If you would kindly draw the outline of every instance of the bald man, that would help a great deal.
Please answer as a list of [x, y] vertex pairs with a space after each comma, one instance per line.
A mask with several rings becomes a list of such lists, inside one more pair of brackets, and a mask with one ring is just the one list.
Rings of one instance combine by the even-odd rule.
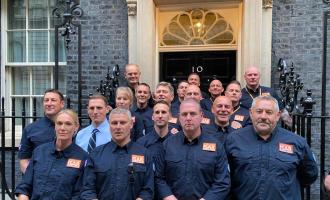
[[290, 127], [292, 126], [292, 120], [284, 106], [280, 98], [277, 94], [272, 88], [260, 85], [260, 73], [259, 69], [255, 66], [250, 66], [245, 70], [244, 77], [247, 86], [242, 89], [242, 96], [240, 101], [240, 105], [248, 109], [250, 109], [253, 99], [259, 96], [271, 96], [275, 98], [278, 101], [279, 107], [281, 111], [281, 118], [284, 122], [284, 123]]
[[131, 88], [133, 92], [134, 92], [139, 83], [140, 76], [141, 74], [139, 65], [135, 64], [127, 64], [125, 67], [125, 78], [127, 82], [127, 86]]
[[[184, 99], [192, 98], [194, 99], [201, 104], [202, 96], [202, 94], [200, 88], [196, 85], [189, 85], [186, 90], [185, 98]], [[202, 107], [203, 119], [202, 123], [209, 124], [211, 124], [210, 123], [214, 117], [212, 113], [208, 110], [206, 109], [201, 106]]]
[[[201, 83], [200, 85], [201, 81], [200, 83], [201, 80], [199, 74], [198, 74], [194, 72], [190, 74], [189, 75], [187, 79], [187, 80], [190, 86], [191, 85], [195, 85], [199, 87], [200, 87]], [[205, 92], [201, 90], [201, 92], [203, 99], [209, 99], [209, 95]]]
[[237, 129], [235, 122], [231, 123], [230, 118], [233, 112], [233, 106], [232, 102], [230, 98], [226, 96], [219, 96], [214, 100], [212, 108], [212, 112], [214, 115], [214, 123], [211, 123], [214, 125], [215, 131], [214, 136], [222, 142], [224, 142], [228, 134], [232, 132]]

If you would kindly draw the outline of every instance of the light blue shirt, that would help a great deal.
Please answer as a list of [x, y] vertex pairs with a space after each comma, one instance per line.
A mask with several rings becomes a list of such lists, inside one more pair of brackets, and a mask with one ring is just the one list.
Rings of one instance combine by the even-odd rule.
[[75, 143], [87, 152], [88, 145], [92, 132], [95, 128], [97, 128], [100, 132], [96, 134], [96, 147], [104, 144], [110, 141], [111, 139], [111, 135], [109, 125], [109, 123], [107, 119], [106, 119], [97, 127], [94, 127], [93, 124], [92, 124], [86, 127], [78, 132], [75, 141]]

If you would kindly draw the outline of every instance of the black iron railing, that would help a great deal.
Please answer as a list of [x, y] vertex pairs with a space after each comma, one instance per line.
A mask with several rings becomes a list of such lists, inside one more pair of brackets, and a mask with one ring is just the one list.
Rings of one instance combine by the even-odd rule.
[[[313, 113], [313, 108], [316, 102], [313, 99], [311, 90], [307, 90], [306, 97], [302, 97], [299, 102], [298, 100], [299, 92], [302, 91], [304, 85], [303, 84], [299, 74], [295, 74], [293, 62], [289, 68], [286, 64], [286, 61], [281, 58], [278, 63], [278, 69], [280, 72], [280, 83], [279, 81], [280, 89], [279, 87], [282, 97], [282, 102], [290, 113], [293, 120], [292, 127], [288, 127], [282, 124], [283, 127], [288, 129], [298, 134], [305, 138], [309, 146], [311, 146], [317, 154], [319, 159], [320, 172], [319, 187], [320, 200], [324, 200], [324, 192], [322, 188], [323, 187], [324, 173], [326, 172], [325, 153], [325, 135], [326, 137], [325, 128], [330, 118], [330, 116], [326, 116], [324, 111], [322, 111], [320, 116], [315, 116]], [[311, 187], [307, 187], [302, 189], [302, 194], [301, 192], [302, 199], [308, 200], [312, 199]], [[321, 108], [325, 107], [325, 92], [322, 96], [322, 103]], [[318, 143], [316, 138], [320, 138]]]
[[[17, 99], [12, 98], [10, 110], [6, 110], [5, 105], [5, 98], [2, 97], [1, 102], [0, 120], [1, 134], [1, 148], [0, 146], [1, 156], [0, 168], [1, 178], [1, 200], [7, 199], [6, 196], [15, 200], [13, 192], [17, 184], [20, 179], [20, 172], [18, 164], [17, 151], [18, 153], [18, 147], [16, 139], [17, 133], [21, 134], [25, 126], [43, 116], [37, 116], [37, 103], [36, 98], [33, 98], [33, 108], [31, 117], [25, 114], [28, 113], [25, 105], [26, 103], [25, 97], [21, 99], [22, 109], [20, 112], [16, 112], [16, 108], [15, 106]], [[90, 119], [86, 116], [79, 116], [80, 121], [83, 120]], [[67, 108], [70, 108], [70, 99], [67, 99], [66, 102]], [[20, 130], [16, 130], [18, 126]]]

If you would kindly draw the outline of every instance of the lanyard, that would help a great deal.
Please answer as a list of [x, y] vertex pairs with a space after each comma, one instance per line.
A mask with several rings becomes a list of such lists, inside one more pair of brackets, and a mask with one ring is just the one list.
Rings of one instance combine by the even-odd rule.
[[232, 115], [233, 114], [239, 109], [240, 109], [240, 105], [233, 111]]
[[[249, 91], [247, 87], [245, 87], [245, 88], [247, 92], [250, 96], [252, 99], [253, 101], [254, 98], [250, 92]], [[259, 96], [261, 96], [261, 88], [259, 86]]]

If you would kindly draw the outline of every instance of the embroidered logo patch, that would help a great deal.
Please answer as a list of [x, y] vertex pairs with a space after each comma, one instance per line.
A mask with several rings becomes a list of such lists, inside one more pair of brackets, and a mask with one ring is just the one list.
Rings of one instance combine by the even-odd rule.
[[279, 143], [279, 151], [291, 154], [295, 153], [294, 152], [293, 145], [283, 143]]
[[243, 121], [244, 120], [244, 116], [242, 115], [235, 115], [234, 120], [239, 121]]
[[204, 124], [210, 124], [210, 119], [206, 118], [202, 118], [202, 119], [201, 123]]
[[131, 157], [131, 162], [140, 164], [144, 164], [145, 163], [144, 159], [144, 155], [137, 155], [133, 154]]
[[76, 159], [70, 159], [72, 158], [68, 159], [66, 167], [67, 166], [68, 167], [75, 168], [79, 169], [81, 165], [81, 162], [83, 161]]
[[237, 129], [242, 128], [242, 126], [239, 122], [235, 121], [234, 120], [231, 124], [231, 126], [233, 129]]
[[216, 151], [216, 143], [203, 143], [203, 150], [206, 151], [212, 151], [212, 152]]

